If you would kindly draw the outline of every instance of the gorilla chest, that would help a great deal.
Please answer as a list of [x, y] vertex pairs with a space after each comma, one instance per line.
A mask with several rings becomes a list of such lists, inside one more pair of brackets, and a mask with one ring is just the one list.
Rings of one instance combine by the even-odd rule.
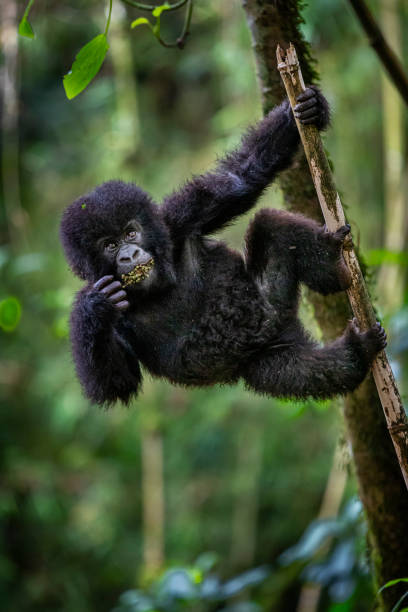
[[179, 345], [178, 361], [183, 379], [182, 382], [202, 384], [209, 380], [222, 382], [234, 379], [240, 364], [263, 345], [268, 334], [268, 317], [261, 299], [257, 292], [250, 284], [236, 283], [217, 291], [214, 287], [206, 292]]
[[240, 363], [264, 344], [268, 328], [268, 318], [262, 299], [254, 286], [243, 279], [236, 279], [217, 283], [215, 278], [212, 283], [203, 283], [190, 286], [188, 291], [178, 291], [173, 293], [159, 305], [152, 305], [147, 309], [137, 314], [134, 321], [134, 328], [137, 335], [137, 351], [140, 359], [153, 375], [168, 376], [171, 380], [185, 384], [204, 384], [208, 382], [232, 380]]

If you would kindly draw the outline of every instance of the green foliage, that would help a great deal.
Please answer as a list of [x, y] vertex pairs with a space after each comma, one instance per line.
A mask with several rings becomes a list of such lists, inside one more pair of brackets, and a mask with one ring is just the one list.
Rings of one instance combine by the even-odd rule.
[[383, 591], [385, 589], [400, 583], [403, 582], [408, 582], [408, 578], [401, 578], [399, 579], [394, 579], [389, 581], [379, 589], [379, 593]]
[[105, 34], [99, 34], [82, 48], [77, 55], [73, 65], [69, 73], [64, 76], [63, 83], [66, 94], [69, 100], [73, 98], [83, 91], [99, 71], [104, 60], [109, 47]]
[[141, 17], [135, 20], [130, 24], [132, 29], [140, 25], [147, 25], [151, 30], [155, 37], [160, 41], [161, 39], [161, 16], [163, 12], [167, 10], [171, 10], [171, 6], [168, 3], [158, 6], [152, 10], [152, 16], [156, 18], [154, 25], [146, 18]]
[[32, 39], [35, 38], [35, 35], [31, 25], [28, 20], [28, 15], [31, 8], [35, 0], [29, 0], [28, 4], [26, 8], [23, 16], [20, 22], [18, 27], [18, 31], [19, 35]]
[[139, 17], [141, 18], [138, 18], [131, 23], [131, 27], [132, 29], [140, 25], [148, 25], [153, 31], [153, 27], [152, 25], [148, 19], [143, 17]]
[[405, 251], [393, 251], [383, 248], [385, 249], [374, 249], [368, 250], [365, 254], [365, 261], [367, 265], [372, 266], [380, 266], [384, 264], [389, 265], [393, 265], [408, 266], [408, 253]]
[[[380, 593], [386, 589], [387, 589], [398, 584], [408, 582], [408, 578], [401, 578], [399, 579], [394, 579], [389, 581], [379, 589], [378, 593]], [[400, 607], [404, 600], [408, 599], [408, 591], [406, 591], [400, 598], [390, 612], [407, 612], [408, 608], [401, 609]]]
[[[361, 517], [362, 507], [360, 500], [354, 499], [348, 503], [338, 518], [314, 521], [306, 530], [297, 544], [283, 553], [280, 558], [280, 562], [284, 565], [298, 563], [303, 567], [302, 578], [307, 582], [317, 583], [327, 588], [330, 599], [334, 604], [342, 604], [351, 603], [358, 581], [367, 577], [368, 572], [361, 553], [366, 529]], [[339, 609], [353, 609], [348, 607], [343, 608]]]
[[167, 2], [162, 5], [158, 6], [152, 11], [152, 15], [157, 18], [159, 18], [163, 12], [164, 11], [171, 9], [171, 7]]
[[7, 332], [11, 332], [15, 330], [19, 323], [21, 316], [21, 305], [19, 300], [15, 297], [8, 297], [0, 301], [0, 326], [3, 330]]
[[[86, 88], [98, 73], [103, 63], [109, 47], [107, 40], [107, 36], [111, 20], [113, 0], [109, 0], [109, 12], [106, 27], [104, 33], [98, 35], [81, 48], [76, 57], [71, 69], [63, 78], [63, 83], [66, 95], [68, 99], [73, 99]], [[151, 24], [147, 18], [141, 17], [131, 23], [131, 29], [141, 25], [147, 25], [151, 30], [153, 34], [159, 42], [165, 46], [184, 46], [191, 18], [192, 9], [191, 0], [189, 0], [189, 7], [186, 13], [185, 23], [181, 37], [173, 44], [168, 44], [163, 41], [161, 37], [161, 16], [164, 11], [171, 11], [183, 6], [185, 2], [178, 3], [175, 5], [171, 5], [167, 2], [161, 5], [152, 8], [151, 13], [155, 19], [155, 23]], [[35, 38], [35, 34], [28, 20], [28, 15], [34, 0], [30, 0], [19, 24], [18, 30], [20, 35], [29, 38]], [[148, 7], [144, 4], [144, 8]]]
[[22, 36], [33, 39], [35, 38], [35, 35], [31, 25], [25, 16], [24, 16], [20, 22], [18, 29], [18, 33]]
[[[145, 591], [137, 590], [129, 590], [121, 595], [118, 606], [114, 608], [113, 612], [183, 612], [186, 608], [203, 612], [213, 610], [214, 603], [225, 603], [242, 594], [250, 588], [258, 585], [264, 582], [270, 572], [265, 566], [252, 569], [224, 582], [211, 570], [213, 563], [208, 566], [205, 561], [206, 570], [203, 570], [203, 558], [213, 559], [214, 555], [210, 553], [202, 554], [193, 566], [185, 568], [181, 567], [169, 569]], [[232, 605], [222, 609], [232, 612], [260, 612], [261, 608], [253, 602], [247, 601], [241, 601], [239, 607]]]

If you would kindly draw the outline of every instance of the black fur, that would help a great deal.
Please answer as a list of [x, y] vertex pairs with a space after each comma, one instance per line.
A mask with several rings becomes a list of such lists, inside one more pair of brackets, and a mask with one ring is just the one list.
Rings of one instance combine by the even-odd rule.
[[[107, 182], [69, 206], [64, 214], [61, 227], [61, 238], [71, 269], [88, 283], [77, 296], [71, 319], [71, 336], [77, 372], [87, 396], [99, 404], [109, 404], [119, 399], [125, 403], [138, 392], [141, 384], [140, 362], [153, 376], [164, 377], [177, 384], [198, 386], [234, 382], [243, 377], [248, 387], [258, 392], [287, 397], [328, 397], [353, 390], [363, 379], [375, 354], [385, 345], [385, 333], [379, 325], [362, 334], [352, 322], [341, 338], [322, 348], [308, 337], [297, 317], [300, 281], [324, 295], [347, 288], [350, 281], [342, 256], [342, 242], [349, 229], [347, 225], [333, 235], [305, 217], [275, 210], [262, 210], [256, 215], [247, 232], [245, 256], [233, 251], [223, 243], [206, 237], [252, 207], [261, 193], [279, 171], [289, 166], [299, 143], [298, 132], [288, 103], [284, 102], [247, 133], [240, 148], [219, 162], [215, 172], [196, 177], [158, 206], [139, 187], [119, 181]], [[103, 236], [119, 236], [130, 219], [136, 219], [142, 228], [141, 248], [155, 259], [154, 274], [152, 282], [143, 281], [124, 292], [120, 290], [118, 272], [114, 262], [103, 256], [97, 241]], [[309, 89], [304, 122], [310, 122], [310, 116], [322, 128], [328, 124], [328, 108], [323, 96], [315, 89]], [[302, 103], [298, 111], [302, 119]]]

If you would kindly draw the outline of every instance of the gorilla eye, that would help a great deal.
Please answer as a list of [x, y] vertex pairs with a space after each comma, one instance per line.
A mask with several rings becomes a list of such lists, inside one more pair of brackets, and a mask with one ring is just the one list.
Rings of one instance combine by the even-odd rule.
[[128, 239], [132, 239], [136, 238], [137, 234], [138, 233], [134, 230], [131, 230], [127, 232], [126, 237]]
[[105, 245], [105, 249], [112, 252], [113, 251], [117, 248], [117, 242], [111, 241], [113, 242], [110, 242]]

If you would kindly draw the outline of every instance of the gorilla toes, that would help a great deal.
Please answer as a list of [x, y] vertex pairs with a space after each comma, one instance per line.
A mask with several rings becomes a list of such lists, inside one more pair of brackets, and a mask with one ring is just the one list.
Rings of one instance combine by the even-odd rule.
[[374, 358], [377, 353], [384, 349], [387, 345], [387, 336], [385, 330], [379, 322], [363, 333], [361, 330], [355, 317], [348, 325], [348, 332], [354, 339], [360, 342], [367, 356], [370, 361]]
[[339, 290], [346, 290], [351, 286], [352, 280], [351, 274], [344, 259], [342, 252], [342, 247], [345, 239], [352, 229], [348, 223], [334, 232], [327, 231], [326, 227], [322, 233], [321, 238], [323, 247], [334, 264], [336, 276], [337, 276], [339, 284]]
[[348, 223], [341, 227], [335, 232], [332, 235], [335, 240], [341, 243], [345, 240], [346, 236], [350, 233], [351, 229], [350, 223], [349, 225]]
[[387, 335], [384, 329], [380, 323], [376, 321], [376, 324], [365, 333], [367, 343], [372, 345], [373, 349], [376, 353], [382, 350], [387, 346]]

